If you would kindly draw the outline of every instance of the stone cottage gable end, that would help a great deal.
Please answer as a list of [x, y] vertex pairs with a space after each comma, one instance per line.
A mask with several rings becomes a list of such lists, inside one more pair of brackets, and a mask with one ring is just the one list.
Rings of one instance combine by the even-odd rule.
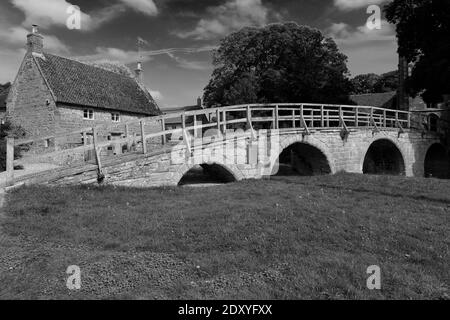
[[26, 132], [28, 136], [43, 136], [50, 135], [55, 133], [55, 123], [56, 101], [40, 69], [33, 52], [27, 52], [12, 86], [6, 102], [7, 115], [7, 119], [13, 123], [22, 127]]

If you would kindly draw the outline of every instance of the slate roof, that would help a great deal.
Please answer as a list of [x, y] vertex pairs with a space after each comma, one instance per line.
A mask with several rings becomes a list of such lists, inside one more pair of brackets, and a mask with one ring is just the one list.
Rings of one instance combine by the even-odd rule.
[[162, 114], [158, 106], [148, 91], [137, 83], [135, 79], [70, 59], [46, 53], [42, 55], [35, 55], [35, 59], [40, 67], [44, 76], [50, 87], [56, 97], [57, 102], [61, 103], [128, 112], [150, 116]]
[[350, 99], [358, 105], [363, 106], [368, 106], [384, 108], [396, 108], [394, 101], [397, 95], [397, 91], [391, 91], [393, 92], [379, 93], [366, 94], [354, 95], [350, 96]]

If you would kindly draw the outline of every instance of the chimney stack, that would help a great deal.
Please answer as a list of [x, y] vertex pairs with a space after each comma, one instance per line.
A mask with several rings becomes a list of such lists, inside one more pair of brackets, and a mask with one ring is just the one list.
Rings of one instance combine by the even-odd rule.
[[40, 33], [39, 35], [39, 30], [38, 26], [34, 24], [32, 27], [32, 29], [31, 33], [27, 35], [27, 46], [28, 52], [40, 54], [44, 53], [43, 52], [43, 37]]
[[409, 96], [407, 92], [406, 91], [406, 81], [409, 76], [409, 65], [407, 59], [403, 56], [399, 55], [399, 64], [398, 75], [399, 79], [398, 92], [398, 109], [400, 110], [404, 110], [409, 111]]
[[203, 108], [203, 105], [201, 97], [198, 97], [197, 101], [197, 105], [199, 108]]
[[142, 63], [140, 62], [138, 62], [137, 67], [135, 71], [136, 81], [139, 81], [137, 82], [142, 83], [143, 79], [143, 72]]

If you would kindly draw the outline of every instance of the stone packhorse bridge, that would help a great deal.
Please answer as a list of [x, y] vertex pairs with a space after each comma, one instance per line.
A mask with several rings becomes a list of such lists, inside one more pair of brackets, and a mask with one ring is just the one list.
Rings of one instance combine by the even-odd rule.
[[[333, 174], [342, 171], [354, 173], [449, 177], [448, 152], [440, 141], [438, 132], [430, 131], [426, 115], [371, 107], [307, 104], [270, 104], [235, 106], [174, 114], [143, 119], [138, 123], [119, 124], [114, 127], [88, 128], [57, 136], [24, 141], [8, 139], [7, 172], [2, 175], [2, 185], [43, 184], [53, 185], [99, 183], [138, 187], [177, 186], [193, 168], [203, 167], [204, 171], [219, 180], [225, 182], [247, 179], [257, 179], [283, 172], [286, 167], [303, 175]], [[24, 157], [35, 162], [33, 166], [43, 169], [32, 172], [13, 170], [18, 161], [12, 160], [14, 147], [25, 147], [33, 156]], [[180, 128], [168, 127], [165, 123], [174, 118], [180, 119]], [[145, 126], [149, 123], [158, 124], [159, 129], [148, 132]], [[108, 133], [115, 132], [115, 139]]]

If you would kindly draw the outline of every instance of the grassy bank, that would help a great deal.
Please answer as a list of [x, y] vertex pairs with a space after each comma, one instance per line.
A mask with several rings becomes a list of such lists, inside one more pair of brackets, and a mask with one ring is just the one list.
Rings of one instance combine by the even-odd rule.
[[[127, 298], [168, 299], [188, 298], [273, 299], [346, 298], [350, 299], [449, 298], [450, 181], [352, 175], [343, 174], [323, 177], [278, 177], [269, 181], [246, 181], [217, 187], [201, 188], [139, 189], [104, 187], [68, 187], [58, 188], [26, 187], [8, 194], [1, 221], [0, 242], [0, 298]], [[382, 291], [371, 291], [366, 288], [366, 268], [371, 265], [380, 265], [382, 274]], [[80, 291], [69, 291], [66, 287], [66, 270], [69, 265], [79, 265], [82, 272], [82, 287]]]

